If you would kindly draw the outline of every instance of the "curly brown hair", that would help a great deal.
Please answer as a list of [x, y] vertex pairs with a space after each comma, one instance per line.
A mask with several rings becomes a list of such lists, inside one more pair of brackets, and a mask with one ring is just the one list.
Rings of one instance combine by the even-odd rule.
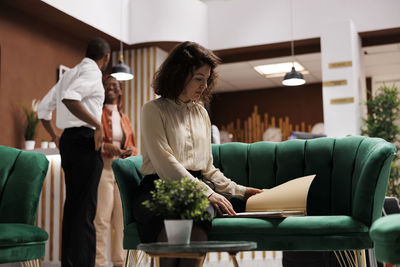
[[166, 98], [176, 100], [182, 92], [186, 84], [186, 81], [188, 77], [193, 75], [194, 71], [205, 65], [209, 65], [211, 69], [210, 76], [207, 81], [207, 88], [205, 89], [201, 98], [205, 102], [209, 102], [211, 98], [211, 92], [215, 84], [217, 76], [215, 69], [220, 62], [220, 59], [210, 50], [194, 42], [186, 41], [175, 47], [171, 52], [155, 74], [155, 77], [152, 85], [157, 95]]

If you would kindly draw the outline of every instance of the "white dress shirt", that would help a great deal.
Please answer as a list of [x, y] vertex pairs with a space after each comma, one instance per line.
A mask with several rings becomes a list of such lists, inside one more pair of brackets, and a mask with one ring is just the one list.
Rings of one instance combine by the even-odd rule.
[[214, 191], [203, 182], [190, 174], [187, 170], [200, 171], [204, 177], [214, 183], [216, 192], [226, 195], [243, 197], [246, 187], [237, 184], [224, 176], [220, 170], [214, 167], [211, 146], [211, 124], [206, 110], [200, 105], [192, 102], [184, 103], [180, 101], [176, 102], [162, 97], [151, 101], [143, 105], [141, 121], [141, 129], [143, 164], [140, 172], [145, 175], [157, 173], [161, 179], [179, 179], [186, 177], [197, 182], [200, 188], [204, 188], [207, 196], [211, 195]]
[[101, 121], [101, 117], [104, 98], [104, 88], [102, 82], [102, 73], [97, 64], [94, 60], [85, 57], [81, 62], [72, 69], [66, 72], [62, 77], [45, 96], [40, 103], [38, 107], [38, 119], [52, 120], [52, 111], [57, 108], [56, 117], [56, 123], [57, 127], [63, 129], [68, 128], [85, 126], [94, 129], [94, 127], [79, 119], [72, 114], [62, 102], [63, 99], [74, 100], [80, 101], [90, 114], [94, 116], [99, 121]]

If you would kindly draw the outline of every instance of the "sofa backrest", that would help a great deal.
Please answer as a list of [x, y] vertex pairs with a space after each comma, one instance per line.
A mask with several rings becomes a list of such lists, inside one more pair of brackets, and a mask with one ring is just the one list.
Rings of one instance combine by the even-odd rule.
[[0, 223], [19, 223], [34, 224], [36, 216], [39, 199], [43, 184], [48, 168], [48, 161], [44, 155], [36, 152], [23, 151], [13, 148], [0, 145]]
[[214, 165], [220, 169], [225, 175], [240, 184], [260, 188], [270, 188], [299, 177], [312, 174], [317, 174], [310, 188], [307, 204], [308, 215], [349, 215], [369, 225], [380, 216], [384, 199], [389, 176], [391, 163], [395, 153], [395, 147], [382, 139], [357, 136], [342, 138], [321, 138], [306, 140], [290, 140], [278, 143], [268, 142], [260, 142], [251, 144], [237, 143], [230, 143], [219, 145], [213, 145]]
[[[214, 165], [218, 168], [228, 177], [240, 184], [260, 188], [271, 188], [295, 178], [311, 174], [317, 174], [310, 188], [308, 197], [307, 210], [308, 215], [348, 215], [368, 225], [381, 216], [382, 209], [390, 171], [390, 167], [396, 150], [395, 146], [382, 139], [356, 136], [341, 138], [321, 138], [306, 140], [291, 140], [278, 143], [270, 142], [261, 142], [249, 144], [243, 143], [229, 143], [212, 146]], [[113, 162], [113, 168], [121, 193], [125, 224], [128, 224], [133, 221], [131, 199], [135, 187], [139, 184], [141, 179], [140, 169], [142, 162], [142, 156], [137, 156], [124, 159], [118, 159]], [[239, 203], [237, 206], [244, 206]]]

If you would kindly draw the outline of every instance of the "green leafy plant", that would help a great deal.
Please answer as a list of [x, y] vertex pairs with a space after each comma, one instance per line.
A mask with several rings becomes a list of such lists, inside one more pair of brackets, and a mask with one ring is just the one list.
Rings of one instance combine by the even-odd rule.
[[209, 205], [209, 200], [205, 195], [203, 190], [199, 190], [198, 186], [194, 181], [190, 180], [186, 177], [179, 180], [163, 180], [159, 179], [154, 181], [155, 186], [155, 190], [150, 192], [152, 197], [152, 199], [144, 201], [143, 205], [152, 211], [157, 215], [160, 215], [166, 219], [182, 219], [205, 220], [211, 220], [211, 215], [206, 210]]
[[26, 125], [24, 133], [24, 136], [25, 140], [34, 140], [34, 139], [36, 135], [36, 128], [39, 121], [37, 114], [37, 109], [39, 102], [39, 100], [33, 99], [31, 108], [27, 108], [25, 105], [21, 105], [24, 112], [26, 116]]
[[[396, 145], [396, 146], [399, 151], [398, 140], [400, 132], [400, 128], [397, 124], [400, 119], [400, 104], [399, 91], [396, 86], [389, 87], [385, 85], [379, 88], [378, 88], [376, 96], [372, 99], [367, 101], [367, 105], [369, 113], [367, 119], [364, 121], [365, 125], [365, 129], [362, 129], [362, 134], [372, 137], [379, 137]], [[396, 156], [392, 164], [389, 183], [387, 193], [387, 195], [400, 198], [400, 185], [399, 176], [398, 157]]]

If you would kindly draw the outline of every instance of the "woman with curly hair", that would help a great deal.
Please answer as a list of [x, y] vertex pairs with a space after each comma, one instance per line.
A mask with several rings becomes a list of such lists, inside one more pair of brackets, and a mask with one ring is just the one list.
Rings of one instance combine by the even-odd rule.
[[[141, 121], [141, 129], [143, 164], [140, 172], [145, 175], [134, 197], [134, 214], [138, 227], [139, 234], [142, 242], [167, 241], [163, 224], [163, 218], [156, 216], [141, 204], [144, 201], [151, 198], [150, 191], [154, 189], [154, 179], [179, 179], [186, 177], [198, 183], [198, 188], [203, 189], [210, 202], [208, 212], [215, 216], [216, 212], [236, 215], [231, 204], [225, 196], [232, 196], [246, 199], [252, 195], [261, 192], [261, 190], [239, 185], [229, 179], [220, 171], [214, 167], [211, 146], [211, 125], [209, 117], [203, 106], [197, 103], [201, 100], [208, 103], [217, 75], [215, 70], [220, 60], [209, 50], [193, 42], [184, 42], [174, 48], [157, 72], [153, 84], [156, 94], [161, 97], [143, 105]], [[211, 222], [207, 221], [194, 222], [191, 240], [207, 240], [207, 234], [211, 226]], [[162, 258], [161, 265], [166, 266], [195, 266], [193, 261], [178, 259], [168, 260]]]

